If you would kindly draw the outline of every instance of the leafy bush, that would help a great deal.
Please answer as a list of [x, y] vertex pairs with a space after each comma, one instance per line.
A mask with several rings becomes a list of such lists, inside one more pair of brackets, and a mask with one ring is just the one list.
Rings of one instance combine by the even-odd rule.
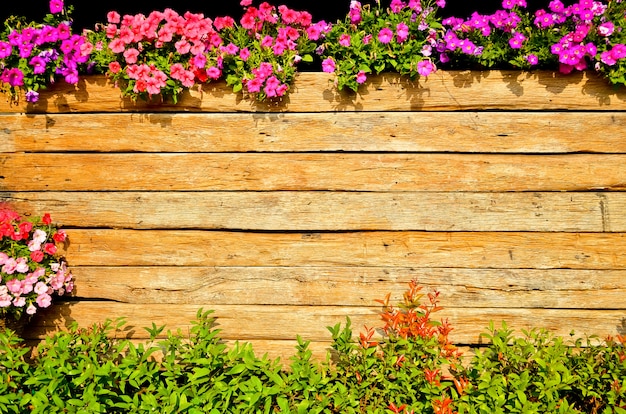
[[477, 350], [469, 362], [462, 363], [461, 354], [448, 338], [451, 328], [447, 321], [434, 322], [432, 315], [440, 309], [438, 292], [429, 293], [424, 304], [420, 285], [413, 281], [409, 285], [402, 302], [396, 307], [389, 304], [389, 297], [381, 301], [383, 325], [377, 329], [367, 328], [355, 340], [349, 320], [329, 328], [332, 338], [331, 350], [324, 362], [314, 361], [307, 341], [299, 337], [295, 353], [286, 367], [280, 361], [256, 356], [249, 343], [236, 343], [229, 349], [221, 340], [210, 311], [199, 311], [189, 336], [168, 332], [165, 339], [156, 341], [164, 329], [154, 324], [148, 329], [151, 339], [141, 345], [115, 336], [124, 329], [125, 320], [108, 321], [85, 329], [74, 324], [67, 332], [59, 332], [47, 338], [32, 351], [10, 331], [0, 332], [0, 413], [52, 413], [148, 413], [435, 413], [626, 413], [626, 340], [621, 335], [601, 342], [594, 338], [569, 344], [544, 330], [534, 329], [517, 338], [505, 324], [497, 330], [492, 323], [485, 334], [491, 345]]

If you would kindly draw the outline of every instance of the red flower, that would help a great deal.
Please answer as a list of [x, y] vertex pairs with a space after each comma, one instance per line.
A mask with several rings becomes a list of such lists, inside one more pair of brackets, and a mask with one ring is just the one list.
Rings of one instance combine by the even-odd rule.
[[50, 225], [52, 221], [49, 213], [45, 213], [42, 219], [43, 224], [48, 225]]
[[33, 261], [37, 263], [39, 263], [43, 260], [44, 256], [44, 253], [40, 250], [35, 251], [31, 252], [30, 256]]
[[53, 236], [53, 240], [60, 243], [60, 242], [64, 242], [66, 240], [67, 236], [66, 232], [63, 230], [58, 230]]
[[18, 225], [20, 235], [21, 234], [22, 239], [28, 239], [30, 232], [33, 228], [33, 224], [30, 222], [23, 222]]
[[404, 404], [398, 407], [392, 402], [391, 402], [388, 407], [388, 409], [397, 414], [404, 410], [406, 406], [406, 404]]
[[46, 243], [43, 248], [44, 252], [50, 255], [54, 255], [57, 251], [57, 247], [52, 243]]

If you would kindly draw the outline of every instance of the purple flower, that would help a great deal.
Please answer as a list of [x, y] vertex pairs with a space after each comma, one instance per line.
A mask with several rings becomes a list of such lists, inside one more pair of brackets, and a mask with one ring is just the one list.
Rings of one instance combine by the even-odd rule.
[[378, 39], [381, 43], [386, 44], [390, 43], [393, 37], [393, 32], [388, 28], [382, 28], [378, 34]]
[[322, 63], [322, 70], [325, 72], [329, 73], [333, 73], [334, 72], [336, 67], [335, 62], [332, 58], [326, 58]]
[[39, 100], [39, 93], [33, 90], [29, 90], [25, 95], [26, 101], [29, 102], [35, 103], [36, 102]]

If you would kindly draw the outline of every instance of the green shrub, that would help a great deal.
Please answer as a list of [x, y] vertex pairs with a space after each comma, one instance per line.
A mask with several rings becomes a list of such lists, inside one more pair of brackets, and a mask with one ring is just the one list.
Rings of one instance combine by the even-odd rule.
[[116, 336], [124, 330], [125, 320], [106, 321], [86, 329], [73, 324], [68, 331], [54, 333], [32, 350], [9, 330], [0, 332], [0, 413], [295, 413], [601, 413], [626, 414], [626, 362], [625, 337], [619, 336], [601, 341], [592, 337], [570, 343], [541, 329], [525, 330], [520, 338], [504, 324], [497, 330], [492, 323], [483, 335], [491, 342], [463, 364], [460, 353], [447, 337], [452, 328], [447, 321], [435, 321], [432, 316], [440, 309], [438, 292], [421, 295], [419, 285], [412, 280], [399, 306], [389, 305], [389, 295], [382, 303], [382, 327], [366, 329], [355, 338], [349, 321], [328, 328], [332, 336], [331, 348], [325, 361], [313, 361], [308, 342], [299, 337], [295, 352], [286, 367], [277, 360], [256, 356], [250, 344], [236, 342], [230, 349], [221, 340], [210, 311], [200, 310], [189, 335], [169, 331], [164, 339], [156, 341], [164, 329], [154, 324], [147, 329], [151, 339], [140, 345]]

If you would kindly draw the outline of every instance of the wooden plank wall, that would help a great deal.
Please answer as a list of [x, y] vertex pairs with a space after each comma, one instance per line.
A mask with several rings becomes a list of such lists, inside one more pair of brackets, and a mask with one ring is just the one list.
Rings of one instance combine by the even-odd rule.
[[141, 328], [153, 322], [186, 331], [199, 308], [214, 309], [224, 340], [252, 342], [258, 352], [289, 357], [297, 333], [311, 341], [318, 356], [323, 356], [331, 336], [325, 328], [351, 317], [356, 328], [379, 325], [376, 300], [389, 292], [398, 301], [410, 278], [442, 293], [443, 316], [451, 320], [455, 342], [475, 345], [490, 320], [506, 320], [513, 328], [546, 327], [561, 335], [626, 334], [626, 110], [626, 92], [592, 76], [490, 71], [486, 72], [440, 72], [415, 84], [394, 76], [377, 76], [358, 94], [338, 93], [327, 74], [302, 73], [288, 98], [279, 103], [257, 104], [233, 94], [222, 84], [187, 93], [178, 105], [134, 103], [119, 98], [119, 92], [100, 77], [88, 78], [75, 90], [60, 84], [37, 104], [26, 107], [0, 103], [0, 200], [9, 201], [22, 211], [47, 212], [68, 231], [70, 243], [63, 249], [76, 277], [76, 294], [36, 317], [27, 335], [34, 340], [77, 320], [82, 326], [125, 315], [131, 328], [123, 334], [141, 341], [147, 335]]

